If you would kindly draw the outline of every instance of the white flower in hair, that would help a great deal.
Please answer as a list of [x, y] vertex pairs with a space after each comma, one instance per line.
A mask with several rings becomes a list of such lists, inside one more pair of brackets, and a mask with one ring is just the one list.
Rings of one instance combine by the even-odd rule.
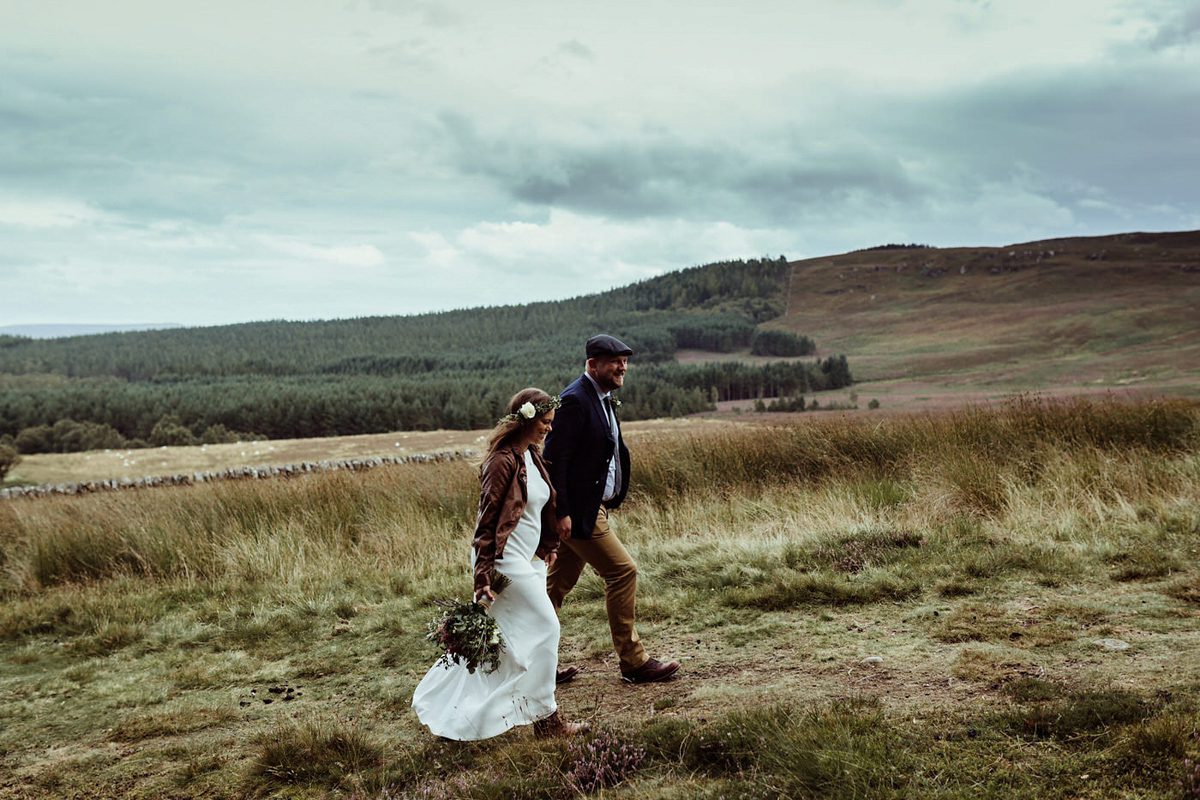
[[561, 405], [561, 399], [558, 397], [550, 397], [549, 399], [536, 405], [529, 401], [526, 402], [515, 411], [500, 418], [500, 422], [519, 422], [523, 420], [533, 420], [537, 414], [543, 414], [553, 409], [558, 409]]

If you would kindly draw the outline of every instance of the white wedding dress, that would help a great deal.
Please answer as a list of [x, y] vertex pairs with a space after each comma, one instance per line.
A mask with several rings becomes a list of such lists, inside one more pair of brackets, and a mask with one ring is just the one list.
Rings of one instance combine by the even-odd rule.
[[512, 581], [498, 595], [489, 612], [495, 619], [505, 642], [498, 668], [490, 674], [479, 668], [472, 675], [463, 664], [435, 664], [418, 685], [411, 703], [418, 717], [434, 735], [456, 740], [479, 740], [496, 736], [515, 726], [528, 724], [552, 714], [557, 708], [554, 693], [560, 630], [558, 618], [546, 592], [546, 562], [533, 556], [540, 540], [541, 512], [551, 493], [527, 451], [525, 455], [528, 498], [521, 520], [508, 539], [501, 559], [496, 561], [495, 568]]

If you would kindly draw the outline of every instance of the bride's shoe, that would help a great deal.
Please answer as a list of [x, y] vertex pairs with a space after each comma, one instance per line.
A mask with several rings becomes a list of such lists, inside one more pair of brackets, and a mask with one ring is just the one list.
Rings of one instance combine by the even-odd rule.
[[577, 723], [567, 722], [562, 719], [557, 710], [550, 715], [533, 723], [535, 736], [539, 738], [545, 738], [561, 736], [566, 737], [584, 734], [589, 728], [589, 724], [585, 722]]

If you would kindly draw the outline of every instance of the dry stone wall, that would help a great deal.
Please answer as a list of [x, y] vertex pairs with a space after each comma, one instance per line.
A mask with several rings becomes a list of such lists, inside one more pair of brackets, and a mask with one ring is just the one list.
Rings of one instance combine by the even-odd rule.
[[172, 486], [182, 486], [228, 480], [257, 480], [293, 477], [308, 474], [341, 470], [362, 471], [386, 465], [454, 461], [475, 456], [474, 451], [453, 451], [428, 454], [415, 454], [403, 456], [385, 456], [343, 460], [331, 460], [276, 466], [244, 466], [222, 470], [170, 475], [74, 482], [11, 488], [0, 490], [0, 499], [62, 495], [81, 495], [99, 492]]

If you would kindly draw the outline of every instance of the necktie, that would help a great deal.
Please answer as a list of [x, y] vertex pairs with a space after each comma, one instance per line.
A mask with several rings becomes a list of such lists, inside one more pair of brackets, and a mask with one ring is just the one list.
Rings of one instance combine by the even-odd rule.
[[613, 407], [609, 396], [604, 396], [603, 401], [608, 423], [613, 436], [614, 444], [613, 452], [611, 457], [612, 461], [614, 482], [613, 493], [619, 492], [622, 480], [621, 473], [621, 467], [619, 455], [619, 431]]

